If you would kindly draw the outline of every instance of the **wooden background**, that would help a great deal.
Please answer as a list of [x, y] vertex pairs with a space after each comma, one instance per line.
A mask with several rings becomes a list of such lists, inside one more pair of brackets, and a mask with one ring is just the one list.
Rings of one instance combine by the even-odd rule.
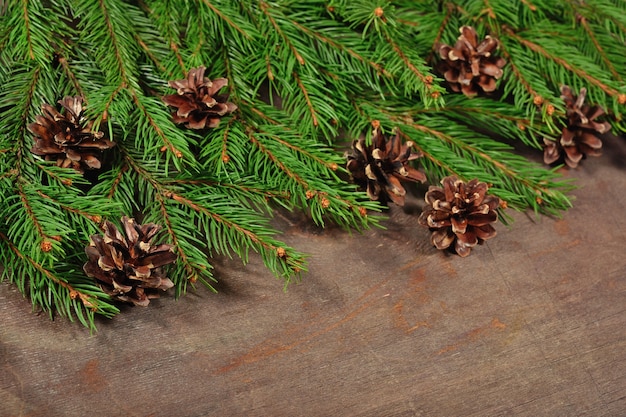
[[404, 209], [394, 208], [386, 228], [351, 235], [332, 228], [320, 230], [297, 218], [276, 218], [287, 242], [310, 255], [310, 272], [286, 292], [255, 256], [246, 268], [237, 260], [216, 260], [216, 275], [221, 279], [217, 296], [202, 289], [177, 301], [167, 296], [145, 308], [128, 308], [112, 321], [100, 321], [98, 334], [90, 335], [81, 325], [32, 313], [29, 303], [9, 283], [0, 284], [0, 416], [289, 416], [626, 416], [626, 140], [614, 138], [605, 142], [604, 156], [585, 160], [579, 169], [565, 172], [579, 182], [574, 208], [558, 219], [512, 212], [515, 222], [510, 228], [498, 224], [498, 236], [463, 259], [437, 251], [428, 243], [428, 231], [416, 224], [422, 201], [414, 197]]

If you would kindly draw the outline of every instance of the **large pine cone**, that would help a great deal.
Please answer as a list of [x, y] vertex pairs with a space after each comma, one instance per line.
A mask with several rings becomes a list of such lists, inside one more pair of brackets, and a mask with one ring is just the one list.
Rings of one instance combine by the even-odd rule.
[[545, 164], [551, 164], [563, 157], [564, 162], [571, 168], [576, 168], [584, 156], [599, 156], [601, 152], [602, 140], [597, 136], [608, 132], [611, 128], [609, 122], [597, 122], [596, 119], [605, 113], [603, 109], [598, 106], [591, 106], [584, 103], [587, 92], [586, 88], [581, 88], [579, 96], [574, 96], [570, 87], [565, 85], [561, 87], [561, 97], [566, 105], [567, 124], [563, 129], [561, 137], [557, 142], [544, 138], [544, 160]]
[[425, 196], [426, 205], [418, 219], [419, 223], [430, 228], [432, 232], [431, 239], [433, 245], [439, 249], [446, 249], [452, 247], [458, 255], [465, 257], [469, 255], [473, 247], [496, 235], [496, 231], [491, 224], [497, 221], [497, 214], [496, 210], [500, 201], [498, 197], [486, 194], [488, 189], [488, 185], [475, 179], [466, 183], [454, 176], [448, 176], [441, 181], [443, 188], [431, 185]]
[[186, 127], [193, 129], [216, 128], [219, 124], [221, 117], [234, 112], [238, 107], [234, 104], [227, 101], [228, 95], [220, 95], [216, 93], [228, 84], [228, 79], [220, 78], [214, 80], [204, 77], [205, 67], [192, 68], [185, 79], [169, 81], [170, 86], [177, 89], [177, 94], [163, 96], [164, 103], [178, 109], [172, 115], [174, 123], [185, 123]]
[[502, 68], [507, 62], [502, 58], [491, 55], [499, 46], [499, 41], [488, 35], [479, 44], [477, 34], [474, 28], [469, 26], [464, 26], [460, 28], [461, 34], [453, 47], [445, 44], [439, 46], [438, 50], [441, 60], [437, 68], [449, 84], [451, 89], [456, 92], [462, 92], [467, 96], [474, 96], [480, 92], [493, 92], [496, 88], [496, 80], [502, 76]]
[[356, 183], [365, 188], [371, 200], [384, 200], [389, 199], [399, 206], [404, 206], [406, 191], [400, 181], [424, 182], [426, 178], [422, 172], [410, 166], [409, 161], [417, 159], [420, 155], [412, 152], [413, 143], [408, 141], [402, 145], [399, 131], [387, 141], [376, 121], [373, 125], [372, 145], [367, 146], [364, 135], [354, 142], [352, 153], [347, 154], [347, 167]]
[[154, 245], [151, 241], [160, 230], [160, 226], [150, 223], [143, 225], [136, 224], [134, 220], [124, 216], [122, 220], [126, 237], [110, 222], [104, 222], [105, 236], [95, 235], [90, 236], [90, 244], [85, 250], [89, 259], [83, 268], [87, 275], [94, 278], [103, 290], [114, 298], [123, 301], [142, 306], [148, 305], [151, 298], [157, 298], [160, 290], [164, 291], [174, 286], [172, 281], [165, 276], [162, 266], [174, 262], [177, 256], [173, 251], [172, 245], [166, 244]]
[[74, 97], [68, 96], [58, 102], [63, 108], [62, 114], [49, 104], [42, 104], [42, 115], [36, 116], [36, 121], [27, 127], [34, 135], [34, 145], [31, 150], [33, 154], [41, 156], [48, 161], [56, 161], [59, 167], [71, 167], [83, 174], [84, 169], [101, 169], [101, 154], [103, 150], [113, 147], [116, 143], [103, 138], [103, 132], [92, 130], [93, 121], [86, 121], [83, 115], [82, 97], [78, 96]]

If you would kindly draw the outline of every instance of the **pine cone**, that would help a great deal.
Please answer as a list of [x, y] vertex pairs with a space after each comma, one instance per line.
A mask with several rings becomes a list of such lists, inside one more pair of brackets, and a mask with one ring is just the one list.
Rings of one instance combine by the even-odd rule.
[[56, 161], [59, 167], [71, 167], [81, 173], [86, 169], [101, 169], [101, 151], [113, 147], [116, 143], [103, 139], [104, 133], [92, 130], [93, 121], [86, 121], [83, 115], [82, 97], [78, 96], [74, 97], [67, 96], [62, 100], [57, 101], [63, 107], [63, 114], [59, 113], [54, 107], [48, 104], [42, 104], [43, 115], [38, 115], [35, 122], [30, 124], [27, 128], [35, 135], [34, 144], [31, 150], [33, 154], [41, 156], [48, 161]]
[[605, 113], [603, 109], [598, 106], [591, 106], [584, 103], [587, 92], [586, 88], [581, 88], [579, 96], [574, 96], [570, 87], [565, 85], [561, 87], [561, 97], [566, 105], [567, 124], [563, 129], [561, 137], [557, 142], [544, 138], [544, 160], [545, 164], [551, 164], [563, 157], [565, 163], [572, 168], [576, 168], [579, 162], [586, 156], [600, 156], [602, 143], [598, 135], [606, 133], [612, 128], [608, 122], [598, 122], [594, 120]]
[[414, 142], [408, 141], [402, 145], [399, 131], [388, 141], [381, 131], [378, 122], [373, 122], [374, 127], [371, 146], [366, 145], [364, 136], [353, 142], [353, 152], [346, 155], [348, 160], [347, 167], [356, 183], [365, 188], [371, 200], [384, 200], [388, 198], [399, 206], [404, 206], [406, 190], [401, 186], [401, 181], [425, 182], [426, 178], [422, 172], [410, 166], [409, 161], [418, 159], [421, 155], [410, 152]]
[[496, 80], [502, 76], [502, 68], [507, 62], [502, 58], [491, 55], [499, 46], [499, 41], [488, 35], [478, 45], [478, 37], [474, 27], [464, 26], [460, 28], [461, 34], [453, 47], [445, 44], [439, 46], [438, 50], [441, 60], [438, 66], [440, 72], [448, 82], [452, 90], [456, 92], [462, 92], [467, 96], [474, 96], [480, 92], [493, 92], [496, 88]]
[[491, 224], [497, 221], [496, 209], [499, 205], [499, 197], [487, 195], [488, 185], [475, 179], [466, 183], [453, 176], [448, 176], [441, 181], [443, 188], [431, 185], [425, 196], [426, 205], [418, 219], [419, 224], [429, 227], [432, 232], [431, 240], [436, 249], [445, 249], [451, 247], [462, 257], [468, 256], [475, 245], [495, 236], [496, 232]]
[[178, 109], [172, 115], [174, 123], [185, 123], [186, 127], [193, 129], [216, 128], [219, 124], [221, 117], [234, 112], [238, 107], [234, 104], [227, 101], [228, 95], [216, 95], [218, 91], [228, 84], [228, 80], [224, 78], [219, 78], [212, 81], [204, 76], [206, 68], [202, 66], [190, 70], [186, 78], [181, 80], [169, 81], [170, 86], [177, 89], [177, 94], [163, 96], [164, 103]]
[[151, 223], [143, 225], [136, 224], [134, 220], [124, 216], [122, 220], [126, 237], [111, 223], [107, 221], [104, 225], [105, 236], [95, 235], [90, 236], [90, 244], [85, 250], [89, 259], [82, 268], [89, 277], [93, 277], [104, 291], [116, 299], [137, 305], [146, 306], [151, 298], [155, 298], [159, 296], [158, 290], [166, 290], [174, 286], [173, 282], [164, 275], [162, 266], [174, 262], [176, 258], [172, 245], [166, 244], [154, 245], [151, 241], [160, 230], [161, 226]]

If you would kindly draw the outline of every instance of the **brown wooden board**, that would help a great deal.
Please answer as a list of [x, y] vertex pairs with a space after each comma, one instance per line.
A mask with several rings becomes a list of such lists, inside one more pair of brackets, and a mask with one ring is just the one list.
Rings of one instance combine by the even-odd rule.
[[153, 301], [148, 308], [124, 308], [124, 313], [110, 321], [98, 321], [99, 331], [94, 336], [78, 324], [33, 313], [28, 302], [7, 282], [0, 285], [0, 416], [272, 416], [626, 416], [626, 141], [616, 138], [605, 143], [604, 157], [585, 160], [579, 169], [565, 172], [579, 182], [574, 208], [558, 219], [513, 212], [515, 223], [509, 228], [497, 224], [498, 235], [464, 259], [435, 250], [428, 241], [428, 231], [416, 223], [422, 202], [412, 198], [405, 209], [393, 208], [385, 228], [350, 235], [334, 228], [317, 229], [296, 218], [276, 217], [287, 243], [311, 255], [309, 269], [302, 282], [282, 291], [282, 283], [271, 275], [255, 256], [245, 268], [238, 260], [216, 259], [219, 294], [201, 289], [176, 301], [170, 296]]

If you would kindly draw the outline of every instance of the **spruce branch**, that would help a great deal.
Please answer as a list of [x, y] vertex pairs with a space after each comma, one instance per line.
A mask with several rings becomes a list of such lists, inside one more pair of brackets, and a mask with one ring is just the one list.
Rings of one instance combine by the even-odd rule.
[[[536, 53], [542, 57], [552, 61], [564, 69], [588, 82], [590, 84], [597, 87], [610, 96], [616, 96], [619, 94], [618, 90], [610, 85], [612, 81], [602, 80], [598, 77], [591, 76], [591, 73], [602, 73], [593, 67], [588, 63], [580, 60], [578, 65], [574, 62], [568, 61], [564, 58], [560, 58], [563, 51], [557, 53], [550, 50], [536, 42], [521, 36], [506, 27], [505, 31], [510, 37], [525, 47]], [[538, 32], [532, 33], [527, 33], [524, 35], [533, 37], [533, 39], [537, 39]], [[577, 57], [577, 54], [570, 53], [569, 56]], [[549, 39], [542, 39], [547, 43]], [[585, 66], [588, 68], [581, 68]], [[562, 47], [562, 44], [558, 47]]]
[[27, 293], [34, 307], [40, 307], [52, 317], [54, 313], [59, 313], [71, 320], [75, 315], [84, 326], [95, 329], [95, 314], [111, 317], [120, 311], [107, 300], [107, 296], [85, 278], [71, 269], [64, 268], [61, 264], [58, 271], [46, 266], [29, 255], [19, 250], [18, 246], [7, 236], [0, 231], [0, 262], [3, 266], [0, 279], [7, 279], [11, 282], [15, 283], [22, 293]]
[[[566, 194], [574, 184], [561, 178], [557, 168], [546, 168], [531, 161], [546, 141], [555, 140], [571, 122], [571, 106], [560, 97], [563, 84], [577, 92], [585, 88], [587, 102], [606, 110], [597, 122], [606, 130], [605, 118], [617, 132], [626, 130], [623, 119], [626, 96], [626, 21], [620, 0], [521, 0], [382, 1], [362, 0], [264, 1], [101, 0], [7, 1], [0, 12], [0, 197], [0, 264], [6, 277], [45, 311], [58, 311], [93, 328], [97, 314], [109, 317], [118, 312], [109, 297], [82, 272], [84, 246], [106, 221], [118, 221], [123, 215], [162, 226], [163, 237], [176, 253], [178, 261], [168, 269], [179, 296], [198, 282], [214, 290], [213, 255], [238, 256], [246, 263], [251, 251], [258, 252], [265, 265], [286, 284], [306, 268], [305, 255], [281, 242], [269, 219], [277, 209], [302, 210], [318, 225], [334, 224], [359, 230], [379, 223], [381, 206], [350, 185], [340, 143], [365, 135], [369, 141], [372, 121], [378, 120], [385, 131], [397, 130], [405, 141], [410, 139], [425, 156], [418, 161], [432, 184], [451, 174], [465, 180], [476, 178], [491, 185], [492, 192], [514, 209], [557, 214], [571, 204]], [[86, 118], [118, 146], [106, 153], [101, 169], [81, 176], [31, 154], [33, 138], [28, 129], [45, 104], [53, 104], [67, 96], [84, 98]], [[451, 94], [438, 68], [441, 44], [454, 45], [463, 26], [473, 26], [480, 40], [487, 36], [499, 39], [487, 52], [507, 60], [497, 77], [482, 79], [487, 92], [471, 99]], [[210, 128], [191, 130], [171, 119], [173, 110], [161, 99], [173, 92], [168, 82], [180, 79], [205, 66], [207, 79], [228, 79], [222, 91], [231, 105]], [[508, 142], [529, 147], [530, 159], [519, 155]]]

